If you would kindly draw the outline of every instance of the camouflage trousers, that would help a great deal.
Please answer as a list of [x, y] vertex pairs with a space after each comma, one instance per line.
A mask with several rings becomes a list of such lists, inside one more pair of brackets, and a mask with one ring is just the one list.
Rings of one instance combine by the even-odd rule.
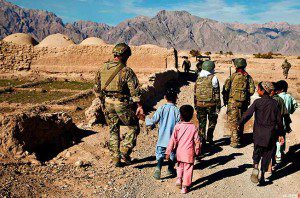
[[289, 68], [284, 68], [283, 71], [283, 76], [287, 79], [288, 78]]
[[241, 144], [241, 140], [244, 130], [244, 126], [241, 126], [238, 131], [238, 124], [237, 124], [239, 120], [246, 111], [248, 107], [248, 105], [240, 102], [229, 102], [227, 109], [228, 121], [228, 126], [231, 136], [231, 143], [234, 144]]
[[[117, 99], [105, 98], [105, 108], [104, 112], [107, 123], [109, 125], [110, 131], [109, 148], [111, 156], [114, 160], [120, 159], [120, 154], [124, 155], [129, 156], [136, 144], [137, 136], [140, 131], [138, 120], [131, 106], [128, 102], [122, 102]], [[128, 131], [126, 132], [122, 141], [122, 145], [121, 146], [120, 129], [120, 125], [124, 125], [128, 127]]]
[[[213, 139], [213, 133], [215, 129], [217, 123], [218, 115], [216, 110], [216, 106], [211, 106], [213, 107], [197, 107], [195, 108], [197, 113], [197, 118], [199, 122], [199, 136], [203, 139], [210, 141], [214, 140]], [[209, 121], [207, 133], [207, 136], [206, 134], [206, 130], [207, 120]]]

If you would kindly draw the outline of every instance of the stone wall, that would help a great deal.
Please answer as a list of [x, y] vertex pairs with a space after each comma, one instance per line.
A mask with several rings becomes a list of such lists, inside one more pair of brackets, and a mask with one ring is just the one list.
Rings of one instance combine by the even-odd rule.
[[[109, 45], [97, 46], [87, 46], [75, 45], [67, 47], [56, 48], [46, 47], [34, 47], [27, 45], [17, 45], [9, 43], [0, 40], [0, 69], [11, 70], [28, 70], [55, 73], [88, 73], [97, 71], [103, 63], [112, 58], [112, 52], [113, 46]], [[164, 48], [149, 46], [144, 46], [140, 47], [136, 46], [132, 46], [132, 55], [127, 64], [135, 70], [139, 71], [154, 69], [174, 68], [175, 63], [174, 49], [169, 50]]]

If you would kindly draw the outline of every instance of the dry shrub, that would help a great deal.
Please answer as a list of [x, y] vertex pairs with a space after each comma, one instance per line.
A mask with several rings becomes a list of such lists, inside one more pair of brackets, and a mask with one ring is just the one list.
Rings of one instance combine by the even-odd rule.
[[273, 55], [275, 55], [271, 52], [270, 52], [266, 54], [257, 53], [259, 54], [253, 54], [255, 58], [269, 59], [273, 59]]
[[192, 57], [201, 56], [201, 54], [199, 50], [192, 50], [191, 49], [190, 54]]
[[300, 56], [298, 56], [297, 59], [300, 59]]
[[227, 52], [224, 54], [229, 55], [233, 55], [233, 52], [231, 51]]
[[212, 54], [211, 52], [205, 52], [204, 54], [208, 56]]

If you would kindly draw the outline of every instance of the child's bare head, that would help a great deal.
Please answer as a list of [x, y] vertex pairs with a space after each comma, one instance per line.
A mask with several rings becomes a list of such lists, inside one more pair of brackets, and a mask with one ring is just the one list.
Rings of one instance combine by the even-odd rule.
[[185, 122], [189, 122], [193, 117], [194, 112], [194, 108], [190, 105], [184, 105], [180, 107], [180, 114], [181, 120]]
[[285, 80], [281, 80], [277, 82], [276, 83], [276, 89], [278, 93], [285, 92], [287, 92], [288, 88], [288, 84]]
[[171, 88], [167, 90], [165, 95], [165, 99], [169, 102], [171, 102], [175, 104], [177, 100], [177, 91], [175, 89]]

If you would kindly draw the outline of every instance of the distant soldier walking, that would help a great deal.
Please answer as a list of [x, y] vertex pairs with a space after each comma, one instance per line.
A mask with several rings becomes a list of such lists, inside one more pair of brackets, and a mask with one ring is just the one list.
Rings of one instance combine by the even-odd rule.
[[[131, 55], [131, 50], [129, 46], [124, 43], [120, 43], [113, 48], [114, 60], [106, 62], [96, 75], [96, 80], [95, 91], [101, 99], [105, 117], [110, 129], [109, 149], [111, 154], [112, 160], [116, 167], [120, 167], [121, 163], [120, 159], [124, 160], [125, 164], [130, 164], [131, 160], [130, 155], [136, 144], [137, 136], [140, 130], [137, 117], [133, 107], [135, 103], [139, 103], [140, 91], [139, 83], [136, 75], [132, 69], [126, 66], [126, 62]], [[125, 135], [122, 145], [120, 147], [120, 125], [127, 125], [129, 129]]]
[[291, 64], [287, 61], [289, 60], [285, 59], [282, 65], [283, 73], [283, 74], [286, 80], [288, 78], [288, 74], [291, 67]]
[[184, 60], [182, 66], [183, 69], [184, 67], [184, 72], [187, 73], [189, 73], [191, 66], [191, 62], [189, 61], [187, 56], [183, 56]]
[[202, 66], [204, 62], [204, 61], [200, 59], [202, 58], [197, 58], [199, 59], [196, 61], [198, 61], [196, 65], [197, 73], [199, 74], [201, 72], [202, 68]]
[[[229, 129], [231, 133], [231, 146], [235, 148], [241, 146], [241, 139], [244, 131], [244, 127], [242, 125], [238, 130], [237, 122], [247, 110], [250, 103], [250, 97], [254, 94], [255, 90], [255, 86], [254, 82], [252, 78], [245, 70], [247, 64], [246, 60], [242, 58], [234, 59], [234, 64], [236, 68], [236, 72], [229, 77], [225, 82], [223, 89], [223, 95], [224, 105], [228, 105], [227, 110]], [[228, 96], [228, 98], [225, 97]]]
[[[195, 107], [197, 114], [197, 118], [199, 122], [199, 135], [202, 140], [202, 143], [205, 144], [206, 140], [209, 144], [213, 144], [213, 133], [217, 123], [218, 115], [219, 110], [220, 111], [221, 107], [220, 92], [220, 88], [218, 78], [214, 74], [215, 65], [213, 61], [205, 61], [202, 66], [202, 70], [199, 75], [196, 81], [194, 91], [195, 93], [194, 97]], [[206, 130], [207, 118], [209, 121], [207, 135], [206, 134]]]

